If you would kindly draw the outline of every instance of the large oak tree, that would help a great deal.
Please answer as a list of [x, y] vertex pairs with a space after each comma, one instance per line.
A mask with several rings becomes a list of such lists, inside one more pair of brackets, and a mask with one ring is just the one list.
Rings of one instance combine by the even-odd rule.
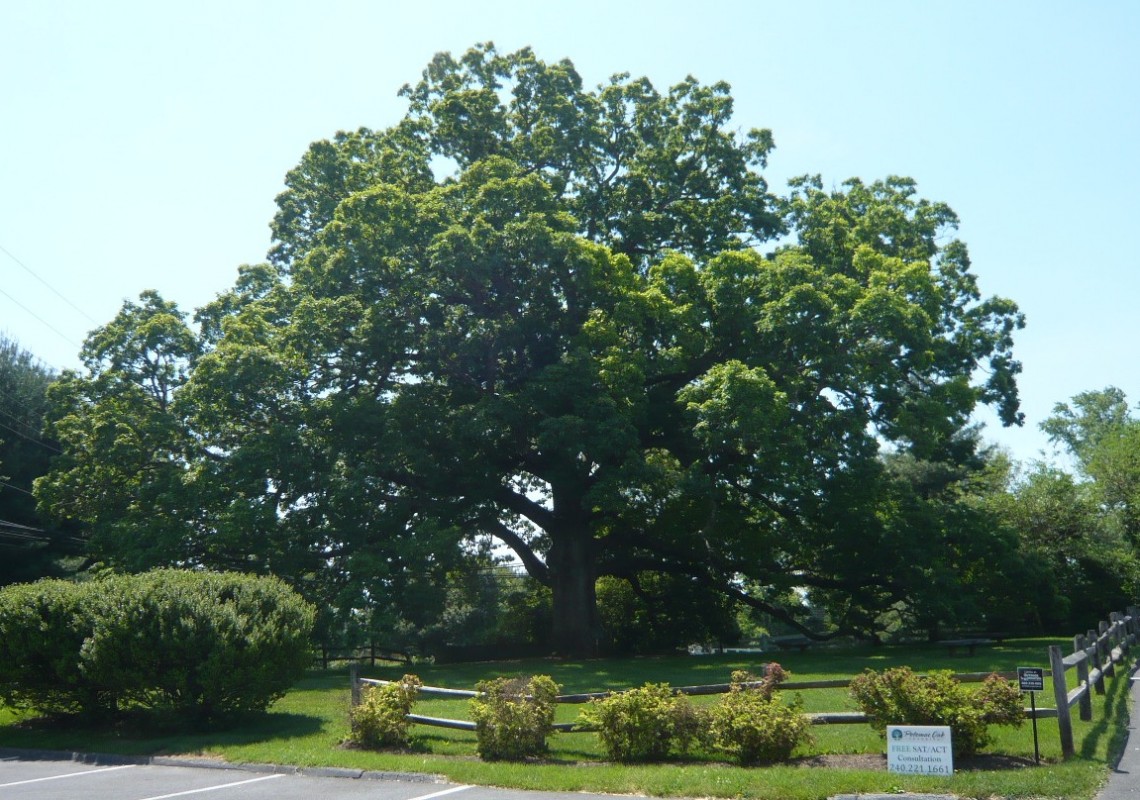
[[[505, 55], [484, 44], [457, 58], [437, 56], [406, 95], [408, 116], [390, 130], [348, 132], [310, 146], [279, 198], [270, 264], [243, 269], [237, 285], [198, 313], [200, 339], [191, 347], [172, 331], [169, 353], [188, 368], [169, 403], [156, 392], [150, 408], [172, 423], [154, 475], [188, 486], [181, 520], [203, 560], [223, 552], [307, 579], [324, 572], [351, 605], [397, 593], [459, 554], [460, 543], [492, 536], [552, 590], [556, 647], [566, 653], [592, 653], [597, 644], [596, 580], [665, 572], [797, 622], [783, 598], [815, 594], [828, 604], [840, 629], [867, 628], [876, 611], [913, 599], [924, 575], [954, 562], [947, 526], [917, 534], [919, 492], [906, 494], [884, 451], [925, 463], [967, 464], [975, 441], [962, 433], [978, 403], [993, 404], [1006, 424], [1019, 423], [1011, 334], [1023, 323], [1011, 301], [981, 297], [964, 245], [949, 236], [957, 219], [946, 205], [918, 199], [913, 181], [897, 178], [827, 189], [817, 177], [795, 181], [787, 197], [775, 198], [760, 174], [773, 144], [768, 131], [736, 132], [728, 86], [687, 80], [665, 92], [623, 74], [589, 91], [569, 62], [543, 63], [529, 49]], [[61, 430], [107, 404], [95, 337], [92, 376], [73, 376], [70, 400], [60, 405]], [[90, 455], [73, 457], [54, 483], [93, 492]]]

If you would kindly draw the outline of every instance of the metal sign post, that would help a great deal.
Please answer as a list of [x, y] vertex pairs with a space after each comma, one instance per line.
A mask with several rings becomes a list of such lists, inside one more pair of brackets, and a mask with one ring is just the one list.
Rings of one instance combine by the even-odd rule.
[[1023, 692], [1028, 692], [1030, 696], [1031, 709], [1034, 739], [1034, 752], [1035, 764], [1040, 765], [1037, 721], [1035, 699], [1035, 691], [1044, 691], [1044, 668], [1017, 667], [1019, 689]]

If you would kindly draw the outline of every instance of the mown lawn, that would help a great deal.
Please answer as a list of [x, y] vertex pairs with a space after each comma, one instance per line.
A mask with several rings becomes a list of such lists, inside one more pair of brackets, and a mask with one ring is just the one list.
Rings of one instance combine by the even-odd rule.
[[[744, 769], [702, 754], [664, 764], [632, 766], [607, 764], [596, 736], [587, 732], [552, 736], [550, 757], [542, 763], [510, 764], [481, 762], [475, 755], [473, 733], [417, 726], [414, 748], [404, 752], [366, 752], [345, 748], [349, 691], [346, 668], [312, 672], [264, 716], [228, 731], [177, 735], [134, 730], [96, 731], [46, 725], [0, 708], [0, 746], [138, 754], [197, 755], [234, 761], [437, 773], [454, 781], [531, 789], [625, 793], [692, 797], [819, 798], [841, 793], [876, 792], [942, 792], [971, 797], [1044, 797], [1091, 798], [1107, 774], [1107, 766], [1122, 747], [1127, 726], [1129, 681], [1121, 670], [1106, 694], [1095, 698], [1092, 722], [1074, 721], [1078, 757], [1062, 763], [1056, 721], [1038, 722], [1042, 766], [1032, 766], [1033, 736], [1030, 723], [1018, 730], [999, 728], [987, 752], [1009, 757], [1003, 769], [986, 769], [984, 764], [959, 763], [952, 778], [901, 776], [878, 770], [785, 766]], [[568, 693], [627, 688], [651, 681], [682, 685], [726, 682], [732, 669], [756, 669], [772, 656], [791, 672], [791, 681], [852, 677], [864, 669], [908, 665], [918, 671], [949, 668], [957, 672], [1012, 670], [1018, 666], [1047, 666], [1046, 647], [1065, 640], [1036, 638], [980, 648], [974, 656], [948, 656], [945, 648], [932, 645], [902, 647], [825, 649], [747, 657], [739, 655], [574, 661], [545, 660], [437, 666], [424, 664], [412, 670], [430, 685], [469, 689], [480, 679], [497, 675], [548, 674]], [[801, 755], [884, 753], [883, 741], [866, 725], [814, 726], [814, 742]], [[855, 710], [844, 689], [801, 691], [807, 711]], [[416, 714], [467, 719], [467, 701], [426, 698], [417, 703]], [[365, 677], [399, 678], [405, 667], [363, 670]], [[582, 707], [560, 706], [558, 721], [573, 721]], [[1038, 706], [1053, 706], [1049, 683], [1037, 699]]]

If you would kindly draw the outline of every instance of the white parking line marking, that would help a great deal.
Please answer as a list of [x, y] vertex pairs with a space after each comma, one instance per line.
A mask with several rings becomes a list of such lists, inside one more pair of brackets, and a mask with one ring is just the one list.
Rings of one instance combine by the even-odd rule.
[[204, 788], [145, 798], [142, 800], [167, 800], [167, 798], [172, 798], [185, 796], [245, 785], [277, 778], [285, 777], [284, 773], [279, 773], [237, 782], [220, 785]]
[[136, 765], [125, 765], [121, 766], [109, 767], [98, 769], [45, 777], [0, 784], [0, 788], [41, 782], [75, 777], [131, 768]]
[[466, 790], [473, 787], [466, 785], [461, 785], [444, 790], [412, 798], [409, 800], [428, 800]]

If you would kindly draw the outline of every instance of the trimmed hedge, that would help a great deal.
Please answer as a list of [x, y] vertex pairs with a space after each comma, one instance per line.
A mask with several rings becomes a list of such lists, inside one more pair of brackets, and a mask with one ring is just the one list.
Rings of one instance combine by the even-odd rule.
[[547, 738], [553, 731], [558, 686], [549, 676], [538, 675], [528, 678], [498, 678], [478, 682], [475, 688], [479, 694], [470, 701], [471, 715], [476, 724], [477, 752], [483, 760], [508, 760], [517, 761], [546, 754], [548, 748]]
[[853, 679], [850, 686], [850, 693], [868, 718], [872, 728], [884, 736], [887, 725], [945, 725], [951, 727], [953, 752], [957, 756], [973, 755], [990, 742], [989, 725], [1021, 726], [1026, 717], [1018, 686], [994, 673], [987, 677], [979, 689], [972, 691], [957, 681], [949, 671], [939, 671], [926, 676], [915, 674], [909, 667], [899, 667], [881, 672], [867, 671]]
[[0, 699], [13, 708], [29, 708], [52, 715], [95, 711], [112, 703], [109, 697], [100, 697], [100, 691], [85, 678], [80, 668], [80, 654], [83, 644], [93, 625], [92, 600], [94, 595], [89, 586], [51, 579], [31, 584], [15, 584], [0, 589]]
[[787, 675], [778, 663], [768, 664], [762, 681], [746, 671], [737, 671], [732, 674], [730, 692], [709, 710], [710, 722], [709, 737], [714, 747], [732, 755], [744, 766], [773, 763], [789, 760], [796, 747], [811, 740], [809, 719], [802, 713], [802, 700], [797, 694], [790, 704], [782, 703], [777, 688]]
[[685, 753], [705, 725], [701, 715], [686, 696], [674, 692], [667, 683], [647, 683], [642, 686], [591, 701], [581, 714], [582, 722], [598, 729], [598, 736], [610, 760], [627, 763], [661, 761], [674, 750]]
[[694, 743], [730, 754], [744, 766], [788, 760], [796, 747], [810, 739], [810, 722], [802, 712], [802, 703], [798, 695], [789, 706], [781, 701], [777, 688], [787, 674], [778, 663], [768, 664], [763, 679], [744, 671], [733, 671], [729, 693], [714, 705], [699, 707], [664, 683], [652, 683], [591, 701], [581, 714], [582, 723], [597, 729], [599, 738], [610, 760], [627, 763], [662, 761], [674, 753], [684, 755]]
[[409, 730], [411, 723], [407, 718], [411, 711], [422, 684], [417, 675], [405, 674], [401, 680], [381, 686], [370, 686], [365, 690], [361, 704], [350, 710], [350, 741], [363, 748], [404, 747], [409, 743]]
[[228, 573], [195, 572], [165, 569], [137, 575], [111, 575], [83, 584], [52, 580], [0, 588], [0, 698], [9, 705], [45, 714], [80, 713], [99, 716], [133, 708], [167, 715], [193, 726], [243, 712], [263, 711], [300, 677], [309, 660], [309, 641], [315, 610], [278, 579]]

